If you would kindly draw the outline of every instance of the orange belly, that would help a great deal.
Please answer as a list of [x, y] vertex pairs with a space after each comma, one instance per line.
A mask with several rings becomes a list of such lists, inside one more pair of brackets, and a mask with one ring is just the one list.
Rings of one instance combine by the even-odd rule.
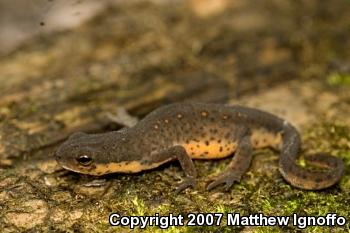
[[196, 159], [218, 159], [226, 157], [230, 155], [236, 150], [237, 144], [233, 142], [225, 141], [216, 141], [218, 140], [213, 141], [207, 140], [209, 141], [190, 141], [187, 143], [181, 143], [181, 146], [183, 146], [190, 157]]

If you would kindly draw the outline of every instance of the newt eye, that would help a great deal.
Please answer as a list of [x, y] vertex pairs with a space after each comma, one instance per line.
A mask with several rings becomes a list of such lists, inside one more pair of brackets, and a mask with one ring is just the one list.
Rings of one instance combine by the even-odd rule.
[[76, 159], [77, 162], [84, 166], [87, 166], [91, 164], [92, 162], [92, 158], [86, 155], [82, 155], [77, 158]]

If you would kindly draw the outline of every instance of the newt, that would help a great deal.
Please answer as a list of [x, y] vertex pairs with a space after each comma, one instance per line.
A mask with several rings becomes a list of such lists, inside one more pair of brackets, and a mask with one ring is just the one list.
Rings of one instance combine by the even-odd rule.
[[319, 190], [332, 186], [340, 180], [344, 170], [344, 165], [341, 159], [324, 153], [305, 156], [305, 163], [323, 168], [322, 170], [312, 170], [298, 165], [297, 160], [299, 155], [301, 140], [298, 132], [289, 122], [274, 115], [257, 109], [240, 106], [231, 106], [220, 104], [192, 103], [174, 103], [156, 109], [133, 126], [124, 128], [118, 131], [95, 134], [88, 134], [80, 132], [72, 134], [58, 149], [55, 154], [56, 159], [63, 168], [80, 173], [98, 176], [110, 173], [136, 173], [141, 171], [155, 168], [170, 161], [178, 160], [186, 176], [184, 180], [177, 188], [176, 193], [190, 187], [195, 187], [197, 174], [192, 159], [219, 159], [234, 155], [231, 161], [224, 171], [212, 182], [207, 187], [207, 191], [224, 184], [225, 191], [229, 189], [235, 181], [239, 182], [242, 176], [249, 169], [252, 159], [252, 149], [270, 147], [280, 150], [279, 170], [283, 178], [291, 185], [301, 189], [310, 190]]

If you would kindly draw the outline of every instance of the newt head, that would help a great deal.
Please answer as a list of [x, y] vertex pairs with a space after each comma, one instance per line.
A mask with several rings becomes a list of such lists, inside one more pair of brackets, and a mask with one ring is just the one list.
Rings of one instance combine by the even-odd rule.
[[55, 154], [55, 157], [58, 163], [65, 169], [80, 173], [94, 175], [103, 175], [109, 173], [116, 172], [115, 170], [109, 169], [112, 161], [116, 164], [121, 167], [123, 163], [129, 162], [128, 154], [123, 151], [128, 148], [123, 145], [125, 139], [122, 133], [115, 131], [111, 132], [98, 134], [88, 134], [80, 132], [72, 134], [57, 150]]

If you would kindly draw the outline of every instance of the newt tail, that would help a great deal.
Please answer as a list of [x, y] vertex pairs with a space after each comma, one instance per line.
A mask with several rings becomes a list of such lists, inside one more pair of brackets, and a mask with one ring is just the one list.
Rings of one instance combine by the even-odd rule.
[[318, 190], [330, 187], [339, 181], [343, 174], [344, 170], [344, 166], [343, 161], [339, 158], [323, 153], [308, 155], [305, 156], [305, 160], [307, 164], [314, 165], [318, 167], [326, 168], [326, 170], [320, 171], [312, 171], [297, 165], [296, 161], [298, 157], [300, 145], [300, 138], [298, 133], [294, 127], [287, 123], [284, 127], [283, 143], [281, 151], [281, 156], [279, 162], [279, 170], [285, 180], [292, 185], [299, 188], [309, 190]]

